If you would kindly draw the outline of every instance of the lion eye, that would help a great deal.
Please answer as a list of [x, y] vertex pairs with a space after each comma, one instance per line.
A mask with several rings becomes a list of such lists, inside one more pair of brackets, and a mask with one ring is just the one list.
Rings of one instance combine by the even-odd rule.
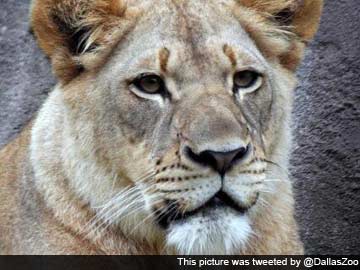
[[255, 86], [261, 77], [259, 74], [253, 71], [246, 70], [244, 71], [240, 71], [236, 73], [235, 74], [233, 79], [234, 81], [234, 90], [238, 90], [251, 88], [251, 87]]
[[149, 75], [144, 74], [146, 75], [141, 74], [139, 78], [135, 79], [134, 84], [138, 89], [146, 93], [150, 94], [154, 94], [161, 93], [164, 89], [164, 83], [162, 79], [159, 76], [151, 74]]

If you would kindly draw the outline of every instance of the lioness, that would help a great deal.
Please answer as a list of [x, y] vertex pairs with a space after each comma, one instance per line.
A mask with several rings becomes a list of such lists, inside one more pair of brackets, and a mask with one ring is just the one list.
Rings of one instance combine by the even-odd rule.
[[32, 3], [32, 27], [41, 47], [50, 59], [59, 82], [34, 119], [20, 135], [0, 152], [0, 254], [302, 254], [303, 250], [294, 218], [292, 185], [287, 175], [288, 154], [291, 146], [290, 118], [293, 93], [296, 82], [294, 73], [307, 43], [316, 33], [322, 8], [322, 0], [187, 0], [107, 0], [38, 0]]

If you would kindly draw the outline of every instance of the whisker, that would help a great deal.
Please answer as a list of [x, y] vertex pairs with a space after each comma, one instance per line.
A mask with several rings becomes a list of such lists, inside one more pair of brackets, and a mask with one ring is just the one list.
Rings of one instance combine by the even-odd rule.
[[[118, 195], [111, 199], [109, 203], [94, 216], [85, 226], [86, 228], [90, 228], [91, 230], [95, 225], [97, 229], [99, 226], [99, 221], [102, 220], [107, 217], [109, 220], [109, 214], [111, 218], [116, 212], [117, 214], [116, 208], [122, 207], [125, 205], [127, 206], [123, 209], [123, 212], [127, 211], [133, 204], [137, 202], [136, 198], [137, 199], [141, 198], [140, 190], [135, 186], [125, 190], [121, 191]], [[134, 201], [132, 203], [128, 204], [126, 203], [130, 201]]]
[[146, 222], [149, 219], [153, 217], [154, 219], [155, 220], [159, 218], [164, 214], [169, 211], [171, 211], [176, 208], [176, 206], [179, 201], [180, 200], [175, 200], [169, 205], [163, 208], [160, 213], [159, 213], [155, 215], [153, 214], [159, 211], [159, 209], [158, 208], [155, 212], [149, 213], [149, 215], [145, 218], [136, 226], [134, 228], [130, 233], [131, 234], [140, 226]]
[[132, 191], [133, 190], [133, 186], [132, 186], [128, 185], [130, 186], [125, 186], [121, 191], [114, 196], [107, 202], [101, 205], [97, 206], [94, 206], [91, 208], [96, 209], [101, 209], [105, 208], [113, 202], [113, 200], [115, 200], [119, 197], [124, 195], [128, 192]]
[[[111, 202], [115, 197], [120, 196], [121, 196], [121, 194], [127, 190], [131, 190], [134, 186], [128, 185], [129, 186], [125, 186], [119, 193], [114, 196], [106, 203], [102, 205], [98, 206], [91, 207], [95, 209], [99, 208], [103, 208], [107, 206], [109, 204], [111, 204]], [[154, 173], [153, 171], [145, 173], [141, 176], [140, 177], [135, 183], [139, 184], [145, 181], [149, 178], [154, 175]]]
[[[130, 235], [131, 234], [136, 231], [137, 228], [142, 225], [149, 219], [152, 217], [153, 217], [153, 213], [154, 212], [150, 213], [140, 222], [130, 231]], [[155, 212], [158, 211], [157, 209]], [[154, 219], [156, 219], [155, 216]]]
[[264, 179], [263, 182], [284, 182], [286, 181], [282, 179], [272, 178], [274, 179], [270, 178], [268, 179]]
[[259, 197], [258, 202], [264, 206], [268, 208], [269, 207], [271, 207], [271, 204], [266, 200], [261, 197]]
[[179, 200], [177, 200], [173, 202], [169, 205], [163, 208], [160, 213], [156, 214], [154, 217], [155, 220], [160, 218], [165, 214], [167, 213], [165, 212], [170, 212], [175, 209], [176, 209], [178, 201]]
[[[114, 205], [105, 212], [100, 215], [95, 217], [91, 223], [86, 226], [87, 231], [96, 230], [100, 229], [103, 225], [107, 223], [118, 213], [116, 210], [117, 207], [119, 207], [118, 205]], [[120, 209], [124, 211], [119, 211], [122, 212], [123, 212], [127, 210], [130, 210], [130, 207], [128, 206], [124, 209]], [[134, 197], [133, 197], [128, 200], [133, 199], [134, 199]]]
[[96, 231], [100, 231], [100, 233], [103, 233], [107, 228], [115, 223], [119, 218], [124, 219], [129, 216], [138, 212], [143, 209], [144, 209], [144, 205], [139, 205], [141, 206], [133, 207], [135, 208], [128, 207], [124, 210], [125, 209], [121, 209], [121, 211], [115, 212], [109, 217], [108, 217], [99, 224], [94, 224], [95, 228], [90, 228]]
[[137, 191], [138, 191], [136, 187], [130, 187], [118, 193], [117, 195], [110, 199], [108, 203], [107, 203], [102, 206], [100, 212], [99, 210], [95, 217], [96, 220], [97, 216], [100, 217], [107, 214], [119, 201], [123, 199], [128, 200], [132, 198], [133, 194]]
[[289, 174], [288, 170], [282, 167], [282, 166], [275, 162], [267, 159], [265, 158], [261, 158], [261, 160], [267, 163], [275, 166], [280, 169], [281, 169], [281, 171], [287, 175], [288, 177], [289, 175]]
[[274, 190], [266, 189], [260, 189], [259, 192], [263, 193], [274, 194]]
[[[114, 196], [106, 203], [100, 206], [96, 206], [92, 208], [98, 209], [96, 208], [106, 208], [107, 206], [112, 204], [115, 199], [116, 201], [119, 197], [123, 197], [128, 195], [128, 193], [130, 193], [138, 187], [134, 186], [136, 185], [130, 186], [131, 185], [127, 186]], [[138, 185], [144, 182], [154, 174], [152, 173], [148, 173], [146, 174], [135, 183], [138, 184]]]
[[[122, 219], [124, 219], [130, 216], [131, 215], [135, 214], [135, 213], [140, 211], [138, 210], [144, 209], [144, 205], [142, 205], [138, 207], [125, 214], [124, 216], [120, 216], [124, 213], [120, 213], [119, 215], [116, 215], [111, 218], [113, 221], [110, 220], [106, 222], [104, 222], [108, 224], [101, 230], [105, 231], [109, 226], [111, 226], [114, 221], [121, 218]], [[161, 200], [157, 201], [155, 201], [154, 204], [161, 202]], [[121, 221], [120, 219], [119, 222]]]
[[[96, 212], [92, 218], [85, 224], [83, 232], [91, 233], [102, 233], [116, 221], [123, 220], [127, 217], [140, 212], [145, 206], [142, 195], [155, 187], [149, 184], [155, 183], [155, 177], [159, 170], [154, 168], [139, 176], [133, 185], [129, 185], [122, 188], [120, 192], [114, 194], [108, 201], [101, 205], [90, 207], [96, 211]], [[184, 169], [190, 169], [179, 162], [174, 166]], [[162, 201], [158, 199], [151, 202], [153, 205]], [[146, 184], [145, 188], [139, 188], [142, 184]], [[174, 159], [170, 161], [171, 163], [178, 159], [176, 156]], [[116, 179], [114, 177], [113, 187], [115, 187]], [[164, 167], [173, 166], [173, 163]], [[163, 215], [162, 211], [159, 215]]]

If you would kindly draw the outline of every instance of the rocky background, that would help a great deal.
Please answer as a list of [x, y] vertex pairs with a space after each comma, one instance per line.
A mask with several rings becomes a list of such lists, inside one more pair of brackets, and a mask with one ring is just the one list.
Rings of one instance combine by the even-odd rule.
[[[291, 173], [295, 183], [297, 217], [300, 224], [301, 234], [307, 254], [360, 254], [360, 59], [360, 1], [354, 0], [328, 1], [325, 5], [324, 14], [319, 33], [310, 46], [303, 64], [299, 70], [300, 85], [296, 91], [294, 115], [294, 148], [291, 164]], [[16, 136], [24, 125], [37, 110], [47, 96], [55, 82], [48, 62], [38, 48], [32, 36], [28, 31], [28, 18], [29, 0], [1, 0], [0, 5], [0, 147]]]

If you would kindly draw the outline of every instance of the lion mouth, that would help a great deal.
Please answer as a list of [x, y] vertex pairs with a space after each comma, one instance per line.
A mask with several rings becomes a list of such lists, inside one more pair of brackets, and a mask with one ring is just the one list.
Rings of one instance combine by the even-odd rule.
[[[164, 214], [157, 218], [158, 223], [162, 228], [167, 229], [171, 223], [183, 221], [201, 212], [205, 213], [212, 209], [223, 207], [227, 207], [232, 209], [241, 214], [243, 214], [248, 210], [245, 208], [240, 206], [227, 194], [221, 190], [211, 198], [205, 203], [199, 207], [193, 210], [182, 213], [179, 211], [177, 207], [173, 207], [168, 210]], [[172, 202], [168, 202], [169, 205]]]

